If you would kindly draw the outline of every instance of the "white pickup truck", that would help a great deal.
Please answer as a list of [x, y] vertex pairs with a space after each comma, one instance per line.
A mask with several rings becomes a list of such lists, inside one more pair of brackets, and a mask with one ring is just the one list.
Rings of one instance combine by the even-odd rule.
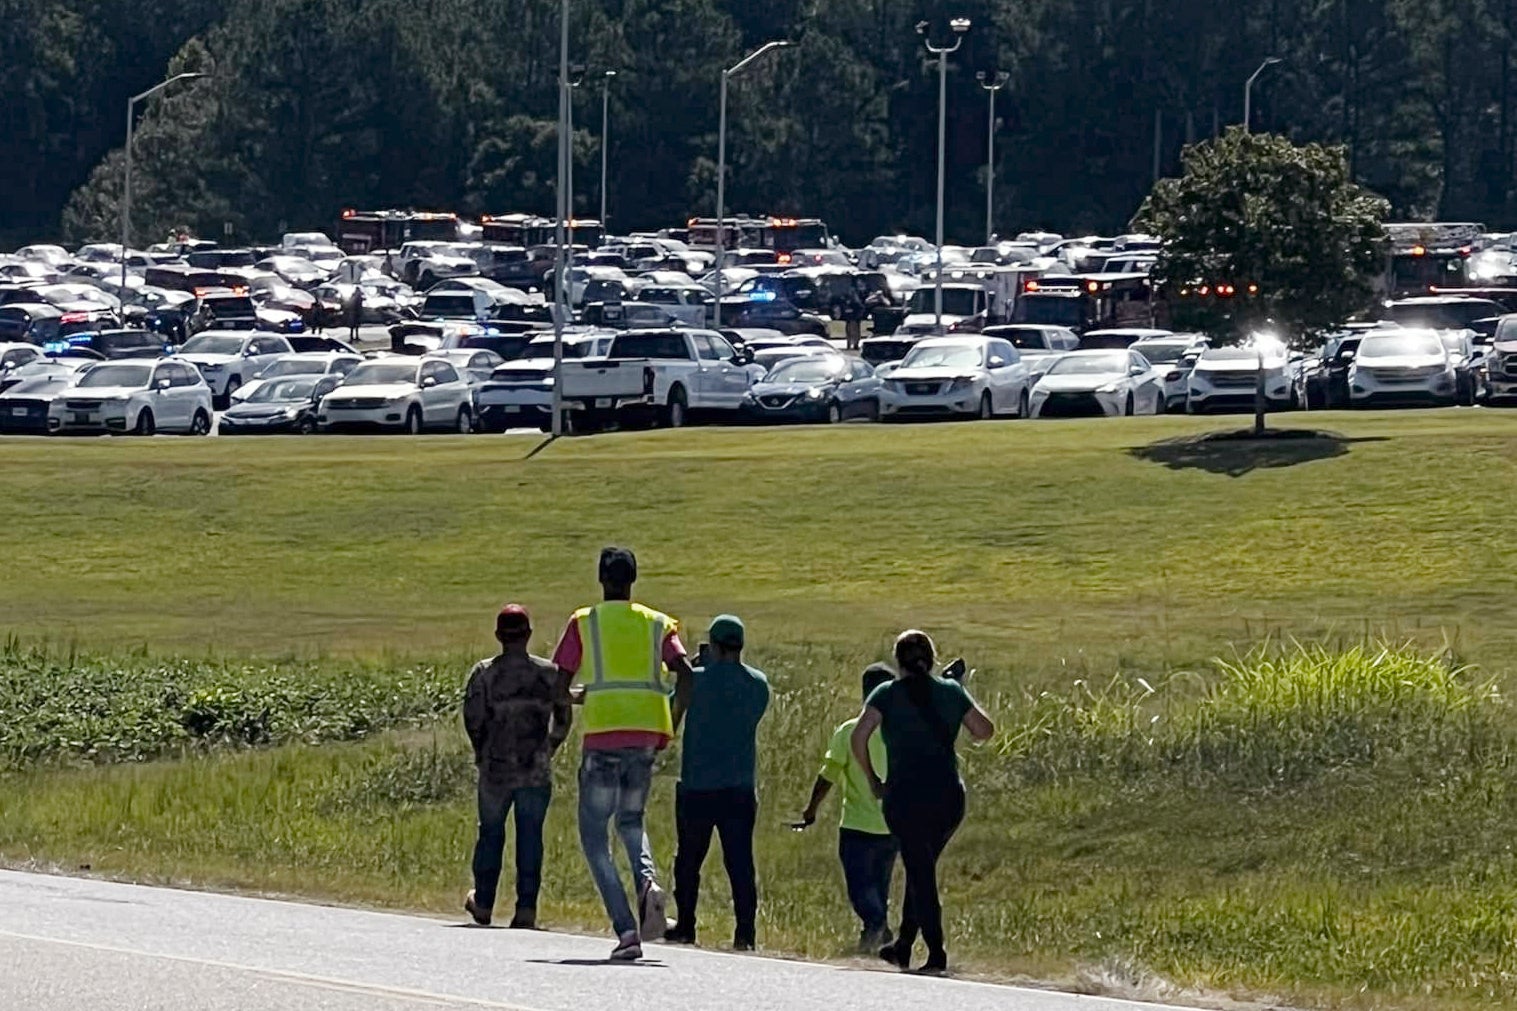
[[746, 355], [738, 353], [720, 333], [704, 330], [662, 329], [628, 331], [615, 337], [605, 358], [563, 362], [561, 395], [572, 430], [583, 432], [599, 430], [611, 424], [658, 424], [682, 428], [695, 414], [715, 414], [736, 417], [756, 373]]

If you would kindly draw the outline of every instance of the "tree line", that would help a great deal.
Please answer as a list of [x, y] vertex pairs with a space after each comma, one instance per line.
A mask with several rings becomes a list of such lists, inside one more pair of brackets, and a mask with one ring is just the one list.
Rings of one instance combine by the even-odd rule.
[[[572, 0], [573, 56], [586, 72], [575, 99], [576, 211], [599, 211], [601, 86], [610, 69], [610, 216], [613, 229], [650, 228], [714, 210], [719, 72], [768, 39], [796, 42], [732, 79], [728, 203], [732, 210], [820, 215], [850, 242], [893, 230], [931, 234], [936, 180], [937, 75], [913, 26], [962, 14], [975, 23], [951, 64], [948, 107], [949, 235], [971, 241], [982, 232], [988, 105], [975, 72], [1005, 70], [1011, 80], [997, 98], [997, 225], [1002, 232], [1033, 227], [1110, 232], [1124, 228], [1159, 175], [1176, 174], [1184, 144], [1214, 136], [1242, 119], [1244, 81], [1266, 56], [1282, 58], [1255, 85], [1253, 129], [1346, 146], [1353, 179], [1389, 200], [1395, 216], [1483, 220], [1495, 227], [1517, 225], [1513, 62], [1517, 0], [1207, 0]], [[126, 100], [180, 69], [213, 74], [143, 103], [134, 146], [134, 239], [153, 242], [175, 226], [251, 239], [288, 227], [329, 229], [343, 206], [449, 208], [471, 213], [552, 212], [556, 142], [558, 0], [0, 0], [0, 232], [9, 238], [113, 239], [117, 231]]]

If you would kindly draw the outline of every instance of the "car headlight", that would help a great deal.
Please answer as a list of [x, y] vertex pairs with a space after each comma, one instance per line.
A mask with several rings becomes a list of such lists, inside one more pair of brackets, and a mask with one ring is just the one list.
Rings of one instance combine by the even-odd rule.
[[200, 366], [201, 372], [210, 373], [220, 372], [224, 366], [217, 364], [204, 364]]
[[821, 387], [808, 389], [804, 397], [809, 400], [822, 400], [826, 395], [826, 390]]
[[966, 391], [972, 388], [974, 381], [972, 378], [961, 378], [953, 379], [948, 391], [950, 393], [954, 393]]
[[1095, 392], [1108, 395], [1120, 393], [1121, 387], [1119, 383], [1113, 382], [1100, 387]]
[[296, 420], [301, 412], [301, 408], [297, 407], [290, 407], [283, 411], [283, 417], [287, 420]]

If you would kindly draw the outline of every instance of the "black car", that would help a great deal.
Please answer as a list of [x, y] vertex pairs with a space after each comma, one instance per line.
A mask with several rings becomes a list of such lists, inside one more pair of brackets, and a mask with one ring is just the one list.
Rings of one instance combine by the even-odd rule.
[[94, 332], [73, 334], [47, 346], [48, 353], [87, 356], [94, 355], [103, 360], [162, 357], [172, 349], [161, 333], [144, 329], [113, 329]]
[[1306, 362], [1304, 376], [1308, 409], [1347, 409], [1350, 405], [1348, 375], [1363, 337], [1362, 331], [1334, 336], [1326, 342], [1317, 356]]
[[743, 402], [744, 415], [750, 420], [766, 423], [791, 422], [819, 422], [834, 423], [856, 418], [879, 420], [882, 385], [869, 364], [839, 355], [820, 355], [786, 360], [777, 365], [763, 380], [752, 387]]
[[329, 375], [298, 375], [274, 378], [260, 383], [247, 398], [234, 404], [221, 415], [219, 431], [221, 435], [286, 434], [310, 434], [316, 431], [316, 410], [320, 399], [340, 386], [341, 377]]
[[829, 330], [827, 319], [812, 313], [804, 312], [791, 303], [779, 300], [765, 300], [761, 298], [734, 297], [722, 299], [721, 318], [724, 326], [739, 328], [759, 328], [775, 330], [787, 335], [811, 335], [828, 338]]
[[0, 306], [0, 342], [19, 342], [45, 345], [58, 340], [63, 336], [62, 319], [63, 313], [53, 306], [37, 303], [16, 302]]

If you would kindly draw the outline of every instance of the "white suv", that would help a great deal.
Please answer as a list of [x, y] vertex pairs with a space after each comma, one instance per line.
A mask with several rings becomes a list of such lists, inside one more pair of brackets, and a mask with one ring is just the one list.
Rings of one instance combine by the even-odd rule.
[[284, 337], [255, 331], [205, 331], [192, 338], [179, 349], [177, 357], [197, 367], [211, 389], [218, 409], [224, 409], [238, 389], [281, 355], [294, 354], [293, 349]]
[[323, 429], [394, 429], [417, 435], [427, 428], [441, 428], [469, 434], [474, 428], [474, 391], [450, 362], [438, 359], [396, 356], [367, 361], [348, 374], [344, 384], [320, 401], [317, 424]]
[[1437, 331], [1418, 329], [1370, 331], [1361, 341], [1347, 375], [1350, 407], [1364, 407], [1378, 404], [1450, 406], [1456, 403], [1458, 392], [1456, 365]]
[[159, 431], [208, 436], [214, 420], [211, 391], [197, 370], [191, 364], [166, 358], [158, 361], [104, 362], [89, 368], [67, 395], [53, 400], [49, 407], [48, 428], [50, 432], [104, 432], [147, 436]]
[[958, 337], [929, 338], [918, 343], [885, 381], [881, 407], [884, 418], [922, 416], [956, 416], [986, 419], [999, 415], [1030, 416], [1030, 393], [1029, 372], [1018, 351], [1006, 340], [969, 335]]

